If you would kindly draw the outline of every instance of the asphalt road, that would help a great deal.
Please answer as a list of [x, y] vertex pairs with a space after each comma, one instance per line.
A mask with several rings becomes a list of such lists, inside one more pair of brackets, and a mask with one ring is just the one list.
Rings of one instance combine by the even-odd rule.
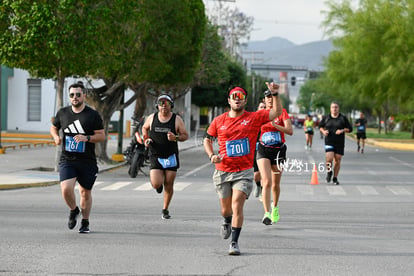
[[[76, 230], [67, 230], [67, 209], [61, 198], [59, 186], [0, 191], [0, 275], [192, 275], [196, 274], [209, 275], [412, 275], [414, 251], [414, 193], [412, 152], [396, 151], [368, 147], [364, 155], [357, 153], [355, 143], [348, 139], [339, 179], [342, 185], [325, 184], [323, 168], [324, 157], [322, 140], [316, 137], [312, 151], [304, 151], [304, 138], [302, 130], [295, 129], [295, 135], [288, 138], [288, 148], [289, 166], [283, 175], [280, 208], [281, 219], [276, 225], [266, 226], [261, 223], [263, 209], [260, 201], [252, 195], [245, 205], [245, 221], [239, 242], [242, 256], [227, 256], [229, 240], [222, 240], [219, 235], [220, 217], [218, 199], [213, 188], [211, 178], [214, 169], [200, 146], [181, 153], [181, 165], [175, 185], [175, 193], [170, 209], [172, 220], [161, 220], [162, 196], [150, 188], [148, 177], [140, 173], [136, 179], [128, 178], [126, 167], [100, 174], [93, 192], [94, 205], [91, 217], [91, 234], [78, 234]], [[319, 185], [310, 185], [313, 164], [317, 164]]]

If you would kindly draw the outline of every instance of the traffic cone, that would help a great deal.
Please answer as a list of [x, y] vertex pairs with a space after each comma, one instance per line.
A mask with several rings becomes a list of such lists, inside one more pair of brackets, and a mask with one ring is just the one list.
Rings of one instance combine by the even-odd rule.
[[314, 167], [312, 171], [312, 175], [310, 184], [313, 185], [317, 185], [319, 184], [317, 171], [316, 164], [314, 164]]

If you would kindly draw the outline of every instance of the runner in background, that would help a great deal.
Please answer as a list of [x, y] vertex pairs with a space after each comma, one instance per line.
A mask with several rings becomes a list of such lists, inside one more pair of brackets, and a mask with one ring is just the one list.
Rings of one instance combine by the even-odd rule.
[[[282, 114], [275, 119], [261, 126], [259, 143], [257, 155], [257, 162], [262, 180], [262, 198], [264, 211], [264, 215], [262, 221], [265, 225], [270, 225], [279, 221], [279, 211], [280, 183], [283, 169], [283, 165], [286, 160], [287, 147], [285, 143], [285, 133], [289, 135], [293, 135], [293, 129], [291, 120], [286, 110], [283, 107]], [[266, 107], [267, 110], [273, 108], [273, 98], [269, 90], [264, 92]], [[271, 196], [273, 199], [273, 203], [271, 206]]]
[[[258, 199], [259, 195], [261, 197], [262, 188], [261, 183], [261, 177], [258, 166], [257, 165], [256, 158], [258, 146], [259, 142], [260, 134], [259, 135], [256, 144], [255, 152], [254, 165], [253, 163], [254, 173], [254, 181], [256, 184], [255, 194], [254, 194]], [[264, 102], [264, 98], [259, 104], [257, 110], [257, 111], [261, 110], [266, 109], [266, 105]]]
[[312, 147], [314, 131], [315, 123], [311, 116], [308, 114], [304, 122], [304, 127], [306, 142], [305, 150], [311, 149]]
[[[357, 128], [357, 151], [362, 153], [360, 154], [363, 154], [364, 153], [365, 141], [367, 137], [366, 136], [366, 127], [367, 121], [364, 117], [364, 113], [361, 112], [360, 114], [360, 118], [355, 121], [355, 125]], [[360, 145], [361, 139], [362, 141], [362, 148]]]

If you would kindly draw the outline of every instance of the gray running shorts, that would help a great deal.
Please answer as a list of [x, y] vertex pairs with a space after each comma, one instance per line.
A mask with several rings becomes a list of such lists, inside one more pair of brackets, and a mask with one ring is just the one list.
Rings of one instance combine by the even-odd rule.
[[213, 182], [215, 186], [216, 191], [220, 199], [229, 198], [232, 194], [232, 188], [243, 192], [246, 194], [246, 198], [248, 198], [252, 190], [253, 184], [253, 174], [254, 176], [253, 168], [238, 172], [226, 172], [215, 170], [213, 177]]

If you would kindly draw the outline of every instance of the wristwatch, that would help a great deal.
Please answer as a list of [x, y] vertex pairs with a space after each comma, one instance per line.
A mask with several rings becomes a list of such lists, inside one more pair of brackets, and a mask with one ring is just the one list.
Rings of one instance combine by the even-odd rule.
[[86, 137], [87, 137], [87, 141], [89, 142], [91, 138], [88, 134]]
[[271, 93], [272, 96], [278, 96], [279, 94], [279, 92], [275, 92], [277, 93]]

